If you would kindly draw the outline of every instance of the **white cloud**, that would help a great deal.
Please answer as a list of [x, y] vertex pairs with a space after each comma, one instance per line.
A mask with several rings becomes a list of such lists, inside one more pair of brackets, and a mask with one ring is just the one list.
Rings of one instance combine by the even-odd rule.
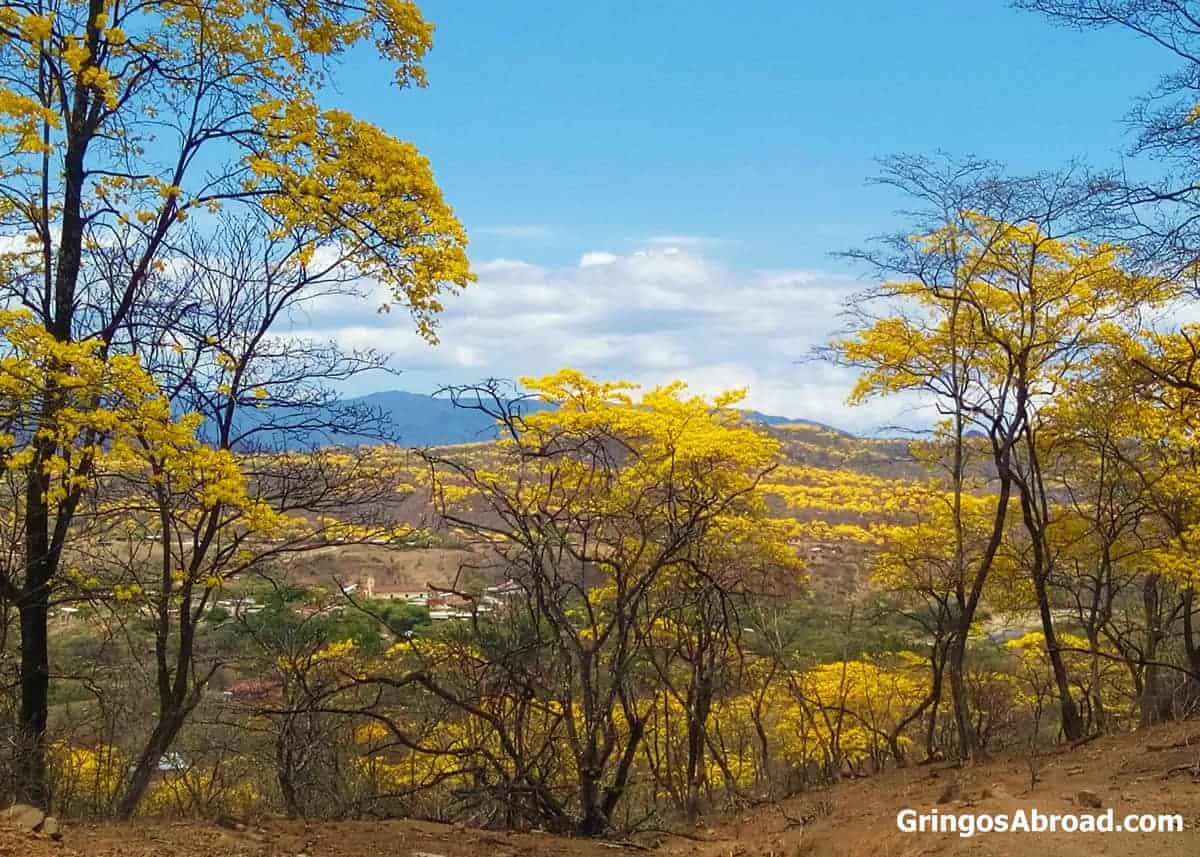
[[611, 253], [599, 251], [591, 251], [583, 254], [580, 259], [579, 264], [581, 268], [609, 265], [616, 262], [618, 257]]
[[473, 266], [475, 271], [480, 276], [490, 275], [503, 276], [509, 275], [516, 276], [535, 276], [541, 269], [537, 266], [524, 261], [504, 258], [499, 258]]
[[748, 387], [747, 406], [769, 413], [815, 420], [866, 433], [894, 424], [927, 425], [931, 418], [908, 400], [888, 400], [850, 409], [844, 402], [853, 382], [853, 372], [809, 359], [812, 347], [825, 342], [842, 324], [838, 316], [842, 302], [863, 286], [860, 282], [835, 274], [803, 270], [740, 271], [721, 265], [699, 251], [663, 245], [623, 255], [599, 251], [586, 252], [576, 266], [548, 267], [512, 259], [499, 259], [475, 265], [480, 280], [457, 298], [447, 298], [441, 321], [441, 345], [429, 348], [411, 333], [401, 313], [377, 316], [361, 304], [352, 323], [347, 310], [309, 315], [303, 327], [314, 336], [331, 337], [349, 346], [369, 346], [392, 352], [404, 378], [374, 381], [424, 392], [446, 384], [547, 373], [569, 365], [604, 378], [625, 378], [652, 385], [682, 378], [697, 393], [712, 394], [728, 388]]

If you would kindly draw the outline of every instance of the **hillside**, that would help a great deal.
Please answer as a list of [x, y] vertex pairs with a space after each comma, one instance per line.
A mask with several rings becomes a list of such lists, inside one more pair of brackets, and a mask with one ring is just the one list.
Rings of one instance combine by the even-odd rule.
[[[911, 457], [906, 440], [861, 438], [814, 422], [751, 414], [781, 445], [780, 466], [772, 478], [787, 482], [801, 471], [823, 473], [836, 482], [853, 476], [897, 482], [923, 478], [923, 467]], [[367, 544], [330, 547], [296, 557], [290, 566], [294, 582], [332, 584], [335, 579], [351, 583], [370, 573], [380, 585], [397, 590], [419, 590], [427, 586], [450, 587], [461, 565], [470, 561], [470, 555], [458, 549], [454, 534], [443, 533], [445, 544], [433, 548], [397, 550], [393, 547]], [[813, 581], [843, 591], [853, 590], [866, 577], [868, 557], [863, 545], [852, 541], [821, 545], [819, 540], [804, 539], [800, 547]], [[793, 509], [777, 498], [773, 513], [803, 521], [823, 521], [869, 525], [879, 517], [870, 510], [859, 513], [819, 506]], [[429, 526], [429, 512], [423, 491], [400, 502], [395, 513], [415, 528]], [[455, 424], [428, 429], [429, 435], [484, 431], [483, 425], [471, 425], [468, 419]], [[407, 404], [413, 399], [424, 399], [417, 412], [430, 415], [439, 409], [442, 401], [404, 393], [391, 401]], [[440, 403], [427, 410], [422, 410], [429, 402]], [[411, 455], [407, 451], [397, 450], [398, 455]]]
[[[1195, 854], [1200, 840], [1200, 734], [1192, 722], [1099, 739], [1076, 749], [1065, 748], [1042, 756], [1036, 764], [1038, 782], [1030, 787], [1030, 761], [1022, 752], [1007, 753], [962, 771], [942, 763], [896, 770], [734, 813], [706, 818], [687, 836], [648, 832], [617, 841], [570, 840], [539, 834], [517, 834], [416, 821], [302, 823], [274, 817], [216, 824], [196, 822], [140, 823], [135, 826], [68, 825], [62, 843], [0, 825], [0, 854], [23, 857], [227, 857], [395, 855], [399, 857], [473, 857], [485, 853], [498, 857], [608, 857], [622, 853], [643, 853], [667, 857], [831, 857], [944, 855], [948, 857], [1010, 857], [1034, 846], [1038, 852], [1066, 857], [1177, 857]], [[1185, 832], [1153, 834], [994, 834], [960, 837], [951, 833], [902, 833], [896, 829], [896, 813], [905, 808], [946, 813], [1011, 813], [1035, 808], [1044, 813], [1099, 813], [1111, 807], [1120, 819], [1131, 813], [1177, 813], [1183, 816]], [[1083, 808], [1076, 796], [1083, 790], [1098, 796], [1102, 809]]]

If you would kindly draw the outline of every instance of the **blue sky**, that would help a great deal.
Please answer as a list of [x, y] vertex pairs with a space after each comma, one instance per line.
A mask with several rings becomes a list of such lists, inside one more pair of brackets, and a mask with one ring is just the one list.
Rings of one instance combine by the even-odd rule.
[[420, 391], [484, 376], [540, 373], [570, 362], [598, 374], [631, 376], [648, 384], [680, 376], [705, 393], [719, 386], [748, 384], [753, 406], [866, 430], [897, 417], [894, 407], [849, 411], [841, 404], [849, 379], [844, 373], [795, 363], [796, 356], [837, 327], [836, 302], [854, 286], [853, 274], [828, 255], [896, 225], [897, 198], [865, 183], [877, 155], [940, 150], [1002, 159], [1016, 169], [1053, 167], [1072, 157], [1112, 165], [1128, 140], [1120, 119], [1169, 65], [1167, 55], [1123, 32], [1073, 33], [991, 0], [844, 3], [755, 0], [741, 4], [670, 0], [568, 2], [424, 0], [421, 8], [437, 27], [427, 90], [401, 92], [386, 88], [387, 70], [365, 51], [353, 56], [330, 100], [415, 143], [427, 154], [449, 200], [467, 226], [481, 283], [447, 310], [442, 345], [429, 351], [396, 327], [397, 317], [336, 322], [338, 338], [390, 347], [405, 378], [364, 380], [359, 387], [400, 386]]

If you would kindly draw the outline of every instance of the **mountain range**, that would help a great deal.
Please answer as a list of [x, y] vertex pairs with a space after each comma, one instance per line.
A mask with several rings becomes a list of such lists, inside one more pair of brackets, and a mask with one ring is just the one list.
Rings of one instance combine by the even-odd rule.
[[[457, 406], [450, 398], [390, 389], [344, 400], [341, 405], [362, 409], [382, 416], [390, 428], [389, 435], [405, 446], [419, 447], [448, 445], [488, 441], [497, 438], [497, 426], [487, 414], [473, 408]], [[315, 432], [290, 432], [285, 444], [292, 448], [305, 448], [322, 445], [354, 445], [378, 442], [375, 437]], [[796, 419], [747, 410], [747, 419], [769, 425], [802, 424], [847, 434], [829, 426], [810, 420]], [[275, 421], [268, 408], [266, 413], [249, 413], [247, 419], [253, 423]], [[526, 411], [547, 407], [541, 403], [526, 401], [519, 406]]]

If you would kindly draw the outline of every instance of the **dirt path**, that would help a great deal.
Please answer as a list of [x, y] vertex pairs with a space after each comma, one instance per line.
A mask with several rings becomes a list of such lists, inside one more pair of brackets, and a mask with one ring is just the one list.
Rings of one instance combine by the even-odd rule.
[[[856, 857], [915, 857], [919, 855], [977, 855], [981, 857], [1031, 857], [1042, 854], [1069, 857], [1192, 857], [1200, 856], [1200, 781], [1182, 768], [1200, 765], [1200, 721], [1096, 740], [1073, 750], [1065, 749], [1041, 757], [1037, 765], [1037, 785], [1032, 785], [1029, 758], [1022, 754], [1005, 755], [964, 770], [945, 765], [920, 766], [855, 781], [758, 810], [716, 828], [719, 841], [694, 852], [705, 857]], [[1111, 807], [1118, 820], [1130, 814], [1179, 813], [1183, 819], [1183, 833], [996, 833], [964, 838], [952, 833], [904, 833], [897, 829], [896, 815], [907, 807], [921, 812], [1011, 814], [1020, 809], [1044, 813], [1101, 814]], [[1082, 806], [1080, 791], [1098, 799], [1101, 808]]]

